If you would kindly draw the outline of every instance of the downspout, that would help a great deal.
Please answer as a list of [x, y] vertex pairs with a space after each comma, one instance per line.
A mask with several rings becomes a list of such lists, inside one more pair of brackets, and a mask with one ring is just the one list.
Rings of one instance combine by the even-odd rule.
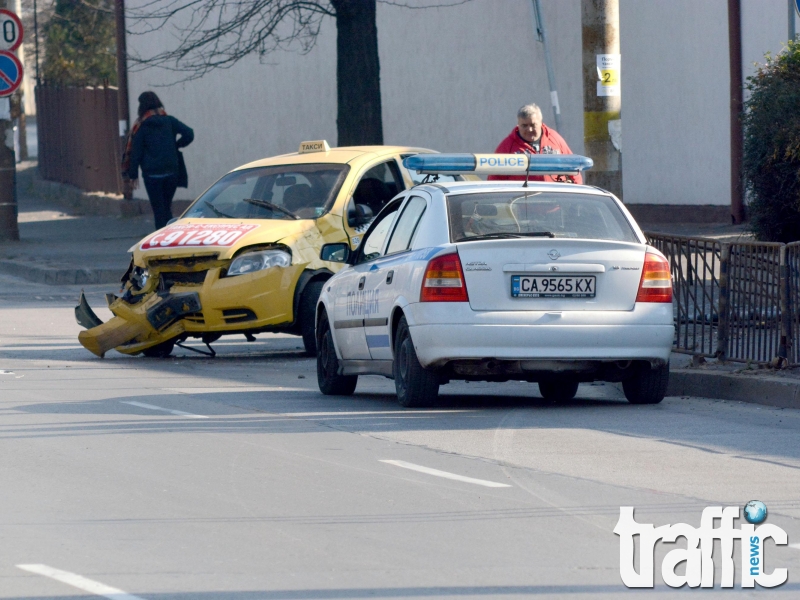
[[[119, 152], [118, 157], [121, 159], [130, 125], [126, 40], [125, 11], [125, 5], [124, 0], [115, 0], [116, 40], [116, 52], [118, 95], [119, 145]], [[131, 185], [127, 179], [122, 179], [120, 187], [125, 199], [132, 199], [133, 195]], [[118, 167], [122, 160], [117, 160]]]
[[741, 117], [743, 110], [743, 78], [742, 74], [741, 21], [741, 0], [728, 0], [729, 63], [730, 71], [730, 146], [731, 154], [730, 158], [731, 178], [731, 217], [734, 224], [742, 223], [744, 219], [744, 203], [743, 199], [744, 191], [742, 171], [743, 167], [743, 130]]

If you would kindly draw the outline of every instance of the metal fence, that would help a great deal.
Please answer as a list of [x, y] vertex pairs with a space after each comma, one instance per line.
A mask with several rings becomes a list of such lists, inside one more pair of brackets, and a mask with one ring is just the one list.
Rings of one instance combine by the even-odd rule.
[[71, 184], [85, 191], [96, 191], [121, 193], [119, 126], [118, 122], [117, 89], [112, 87], [78, 88], [47, 86], [36, 86], [35, 91], [37, 111], [38, 146], [38, 166], [41, 177], [47, 180]]
[[797, 339], [800, 335], [800, 243], [789, 244], [748, 242], [724, 243], [712, 239], [648, 234], [651, 243], [669, 258], [674, 284], [674, 308], [676, 328], [674, 351], [700, 356], [715, 357], [732, 361], [761, 363], [800, 364]]

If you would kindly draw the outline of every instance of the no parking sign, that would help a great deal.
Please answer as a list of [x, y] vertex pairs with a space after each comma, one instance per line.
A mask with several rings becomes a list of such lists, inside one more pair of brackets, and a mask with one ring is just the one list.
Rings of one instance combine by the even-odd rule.
[[0, 51], [0, 97], [6, 97], [11, 95], [21, 86], [23, 75], [23, 67], [21, 63], [15, 55], [8, 51]]

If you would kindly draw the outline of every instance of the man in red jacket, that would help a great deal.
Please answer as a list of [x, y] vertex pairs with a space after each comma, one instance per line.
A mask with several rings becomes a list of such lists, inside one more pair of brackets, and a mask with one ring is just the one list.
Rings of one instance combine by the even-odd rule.
[[[494, 153], [503, 154], [516, 154], [520, 153], [537, 154], [573, 154], [565, 141], [557, 132], [543, 124], [542, 113], [538, 105], [529, 103], [518, 110], [518, 125], [498, 146]], [[528, 180], [537, 181], [565, 181], [581, 184], [583, 179], [579, 173], [573, 176], [530, 176]], [[525, 180], [525, 176], [517, 176], [491, 175], [489, 180]]]

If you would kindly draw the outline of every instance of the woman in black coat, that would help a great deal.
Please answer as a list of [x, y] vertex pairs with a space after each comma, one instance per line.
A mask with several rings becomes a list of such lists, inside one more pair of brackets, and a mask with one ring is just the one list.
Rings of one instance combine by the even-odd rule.
[[135, 190], [138, 186], [138, 172], [141, 167], [145, 188], [154, 214], [156, 230], [164, 227], [172, 217], [171, 205], [177, 186], [186, 187], [188, 182], [179, 149], [189, 145], [193, 141], [194, 135], [193, 130], [175, 118], [167, 115], [158, 96], [153, 91], [146, 91], [139, 96], [138, 118], [132, 127], [128, 139], [123, 166], [123, 176], [130, 179]]

